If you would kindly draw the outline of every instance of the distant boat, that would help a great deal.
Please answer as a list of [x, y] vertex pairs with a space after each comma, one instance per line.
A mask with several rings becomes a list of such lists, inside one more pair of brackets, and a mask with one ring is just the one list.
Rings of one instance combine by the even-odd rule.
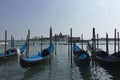
[[16, 55], [18, 54], [16, 53], [23, 53], [26, 48], [27, 44], [26, 46], [26, 42], [21, 48], [11, 48], [6, 51], [7, 52], [1, 53], [0, 54], [0, 60], [4, 60], [8, 58], [9, 57]]
[[42, 62], [47, 59], [49, 59], [54, 50], [54, 45], [52, 44], [50, 44], [48, 48], [45, 49], [44, 48], [40, 54], [38, 51], [37, 55], [35, 55], [31, 57], [27, 58], [24, 56], [22, 55], [24, 54], [20, 55], [20, 63], [21, 67], [25, 68], [32, 67], [36, 65], [41, 64], [41, 62]]
[[90, 57], [88, 53], [82, 49], [79, 48], [76, 44], [75, 42], [73, 45], [73, 51], [75, 63], [76, 62], [80, 64], [88, 64], [89, 66], [90, 61]]
[[[5, 45], [5, 43], [4, 41], [0, 41], [0, 45]], [[6, 43], [7, 45], [8, 43], [9, 42]]]

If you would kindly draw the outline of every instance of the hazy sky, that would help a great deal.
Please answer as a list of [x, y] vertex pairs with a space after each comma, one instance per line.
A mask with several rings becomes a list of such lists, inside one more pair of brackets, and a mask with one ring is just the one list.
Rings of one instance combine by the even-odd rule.
[[83, 34], [85, 39], [90, 39], [92, 36], [92, 28], [94, 27], [96, 28], [96, 32], [100, 34], [98, 35], [101, 37], [105, 37], [105, 33], [108, 32], [109, 36], [109, 37], [113, 37], [114, 29], [115, 28], [117, 28], [117, 31], [120, 31], [120, 1], [118, 0], [0, 0], [0, 39], [4, 39], [4, 31], [7, 30], [8, 32], [8, 37], [10, 40], [10, 35], [13, 35], [15, 38], [16, 39], [26, 38], [26, 35], [29, 28], [31, 32], [31, 37], [37, 36], [41, 36], [41, 35], [45, 36], [49, 36], [49, 30], [50, 26], [51, 26], [53, 30], [53, 34], [59, 34], [59, 32], [62, 32], [64, 34], [69, 34], [70, 32], [70, 28], [74, 29], [73, 30], [73, 36], [79, 36], [82, 34]]

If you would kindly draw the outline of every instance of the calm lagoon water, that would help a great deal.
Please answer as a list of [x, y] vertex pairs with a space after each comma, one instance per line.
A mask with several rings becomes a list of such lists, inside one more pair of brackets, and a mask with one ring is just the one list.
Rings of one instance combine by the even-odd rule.
[[[73, 60], [72, 67], [71, 69], [70, 56], [70, 54], [68, 57], [68, 46], [66, 42], [58, 42], [56, 53], [56, 56], [54, 51], [53, 56], [50, 57], [52, 58], [48, 60], [43, 64], [41, 64], [32, 68], [25, 69], [20, 66], [18, 56], [13, 57], [10, 59], [6, 61], [0, 61], [0, 80], [120, 80], [120, 69], [116, 68], [107, 68], [96, 63], [91, 61], [90, 65], [89, 66], [79, 65], [79, 66], [74, 63], [74, 61]], [[37, 54], [38, 51], [41, 51], [41, 47], [40, 42], [34, 42], [35, 43], [33, 46], [33, 41], [32, 43], [31, 41], [30, 49], [30, 53], [29, 55], [31, 56], [35, 54]], [[24, 43], [25, 42], [20, 42], [16, 41], [15, 43], [15, 47], [19, 47], [23, 45]], [[110, 54], [111, 52], [112, 54], [114, 50], [113, 47], [114, 47], [113, 45], [109, 45]], [[49, 44], [49, 42], [44, 42], [43, 48], [46, 48]], [[4, 50], [4, 45], [0, 45], [0, 52], [3, 52]], [[104, 50], [105, 50], [105, 46], [106, 45], [102, 44], [98, 46]], [[84, 44], [84, 49], [86, 49], [86, 44]], [[79, 47], [81, 47], [80, 43], [78, 43]], [[10, 47], [10, 43], [7, 47], [8, 48]]]

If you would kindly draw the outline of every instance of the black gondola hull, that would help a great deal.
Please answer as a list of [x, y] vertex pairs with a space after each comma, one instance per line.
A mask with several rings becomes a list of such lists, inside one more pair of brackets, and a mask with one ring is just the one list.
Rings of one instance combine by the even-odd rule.
[[35, 61], [31, 60], [25, 60], [23, 56], [20, 56], [20, 63], [21, 67], [25, 68], [32, 67], [36, 66], [36, 65], [44, 63], [45, 61], [51, 59], [49, 57], [50, 55], [42, 59], [38, 60], [33, 60]]
[[91, 60], [89, 56], [88, 58], [81, 60], [80, 58], [79, 60], [77, 56], [74, 56], [74, 60], [76, 64], [77, 63], [79, 65], [83, 65], [81, 64], [85, 65], [89, 65], [90, 64], [90, 60]]
[[101, 65], [108, 67], [118, 67], [119, 66], [120, 68], [120, 59], [116, 57], [110, 55], [104, 51], [100, 49], [96, 49], [96, 52], [94, 53], [92, 53], [92, 49], [88, 47], [87, 49], [88, 49], [92, 56], [92, 59], [97, 62]]

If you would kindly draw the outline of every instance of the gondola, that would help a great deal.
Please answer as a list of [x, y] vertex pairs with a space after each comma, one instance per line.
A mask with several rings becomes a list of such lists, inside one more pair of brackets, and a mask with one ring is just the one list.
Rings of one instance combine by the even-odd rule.
[[96, 49], [96, 50], [93, 54], [92, 49], [91, 47], [90, 49], [89, 45], [87, 48], [91, 54], [94, 61], [95, 61], [101, 64], [102, 65], [109, 67], [115, 67], [120, 66], [120, 59], [114, 56], [109, 55], [108, 53], [101, 49], [97, 48]]
[[116, 57], [120, 58], [120, 51], [117, 52], [112, 54], [110, 55]]
[[4, 60], [9, 58], [7, 57], [10, 57], [16, 55], [20, 53], [23, 53], [27, 46], [26, 42], [22, 47], [18, 48], [11, 48], [6, 51], [2, 53], [0, 53], [0, 60]]
[[47, 59], [49, 59], [54, 50], [54, 45], [52, 44], [50, 44], [48, 48], [42, 50], [40, 54], [38, 51], [38, 54], [34, 56], [28, 58], [24, 57], [26, 56], [20, 55], [20, 63], [21, 67], [25, 68], [32, 67], [41, 63]]
[[88, 53], [82, 49], [79, 48], [76, 44], [75, 42], [73, 45], [73, 48], [74, 60], [77, 64], [88, 64], [89, 66], [90, 61], [90, 57]]

